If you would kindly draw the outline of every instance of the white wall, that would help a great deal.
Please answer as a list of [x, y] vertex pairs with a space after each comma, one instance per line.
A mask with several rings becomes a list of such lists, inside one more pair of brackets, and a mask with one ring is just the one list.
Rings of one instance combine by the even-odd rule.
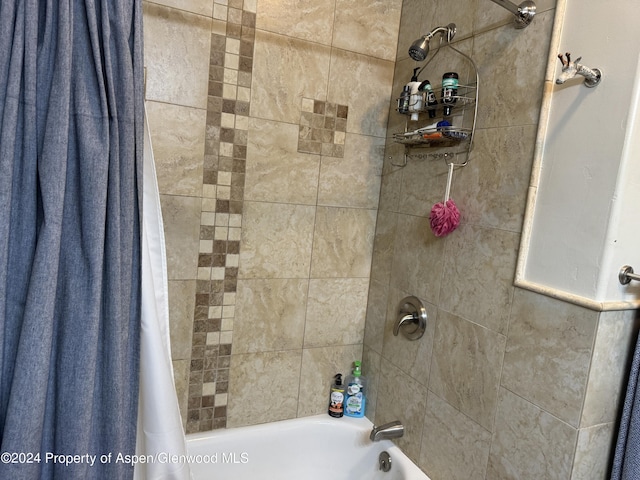
[[[588, 8], [576, 0], [558, 2], [555, 37], [552, 43], [544, 114], [548, 115], [548, 122], [541, 122], [536, 165], [534, 169], [517, 281], [519, 285], [594, 308], [603, 310], [629, 308], [640, 305], [639, 287], [634, 284], [624, 287], [617, 280], [619, 268], [628, 263], [640, 271], [640, 226], [638, 220], [640, 209], [640, 169], [638, 157], [640, 153], [640, 122], [637, 118], [640, 99], [639, 76], [640, 31], [635, 24], [634, 0], [590, 2]], [[581, 76], [560, 85], [554, 83], [562, 67], [556, 54], [570, 52], [574, 61], [580, 56], [584, 65], [602, 70], [603, 80], [596, 88], [586, 88]]]

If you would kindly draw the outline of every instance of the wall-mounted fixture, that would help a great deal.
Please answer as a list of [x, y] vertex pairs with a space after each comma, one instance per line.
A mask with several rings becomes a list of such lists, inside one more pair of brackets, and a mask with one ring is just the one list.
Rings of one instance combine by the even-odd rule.
[[640, 281], [640, 275], [634, 273], [634, 269], [630, 266], [627, 265], [622, 267], [620, 271], [618, 276], [620, 284], [625, 285], [629, 284], [633, 280]]
[[416, 296], [409, 296], [402, 299], [399, 305], [397, 318], [393, 331], [394, 336], [398, 336], [400, 332], [409, 340], [416, 340], [422, 337], [426, 329], [427, 313], [421, 301]]
[[584, 85], [590, 88], [597, 86], [600, 82], [602, 77], [602, 73], [600, 69], [587, 67], [579, 63], [582, 57], [579, 57], [576, 61], [571, 61], [569, 52], [566, 53], [566, 61], [561, 53], [557, 55], [562, 64], [562, 73], [556, 80], [556, 84], [561, 84], [577, 75], [581, 75], [585, 78]]
[[534, 2], [529, 0], [524, 1], [518, 5], [516, 5], [507, 0], [490, 0], [514, 14], [515, 27], [521, 29], [527, 27], [532, 21], [536, 12], [536, 6]]
[[[404, 131], [394, 133], [394, 141], [405, 146], [404, 163], [393, 162], [393, 157], [389, 157], [392, 165], [402, 167], [407, 166], [407, 158], [424, 156], [444, 158], [447, 164], [457, 168], [467, 165], [469, 156], [472, 149], [478, 108], [478, 95], [479, 83], [478, 70], [472, 58], [453, 46], [451, 42], [458, 30], [454, 23], [437, 27], [413, 42], [408, 51], [410, 57], [417, 62], [425, 62], [422, 66], [413, 70], [412, 82], [405, 86], [398, 100], [397, 112], [406, 116]], [[442, 75], [442, 88], [426, 80], [419, 82], [420, 75], [432, 62], [444, 46], [464, 57], [473, 69], [460, 79], [457, 72], [438, 72], [438, 76]], [[438, 148], [437, 153], [415, 154], [408, 153], [415, 148]], [[437, 119], [439, 110], [442, 115], [442, 122]], [[437, 41], [435, 45], [430, 43], [435, 37]], [[413, 91], [413, 85], [418, 85], [417, 91]], [[445, 152], [440, 148], [450, 148]], [[433, 71], [429, 76], [433, 78]]]
[[448, 43], [452, 40], [456, 33], [456, 26], [453, 22], [444, 27], [437, 27], [427, 34], [414, 41], [409, 50], [409, 54], [412, 59], [419, 62], [423, 61], [427, 58], [429, 51], [429, 43], [433, 37], [439, 33], [441, 43], [446, 33], [446, 42]]

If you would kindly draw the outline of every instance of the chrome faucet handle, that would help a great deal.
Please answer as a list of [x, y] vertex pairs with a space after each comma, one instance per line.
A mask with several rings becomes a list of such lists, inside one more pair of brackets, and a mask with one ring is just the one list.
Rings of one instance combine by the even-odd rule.
[[422, 337], [426, 329], [427, 313], [422, 303], [417, 297], [409, 296], [401, 300], [398, 310], [398, 316], [394, 325], [393, 331], [393, 335], [397, 337], [400, 332], [409, 340], [416, 340]]
[[401, 326], [404, 326], [410, 323], [416, 323], [418, 319], [417, 320], [417, 315], [414, 313], [408, 313], [410, 314], [406, 314], [398, 319], [394, 326], [393, 333], [394, 336], [398, 336], [399, 330]]

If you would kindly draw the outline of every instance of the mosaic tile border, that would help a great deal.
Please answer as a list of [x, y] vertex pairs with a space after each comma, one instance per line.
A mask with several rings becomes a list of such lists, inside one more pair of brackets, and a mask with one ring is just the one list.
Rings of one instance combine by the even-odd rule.
[[211, 42], [202, 201], [198, 266], [188, 396], [186, 433], [192, 433], [226, 427], [230, 359], [233, 334], [244, 190], [249, 111], [251, 88], [256, 14], [243, 9], [242, 0], [226, 1], [214, 4], [214, 19], [226, 21], [226, 35], [211, 34]]

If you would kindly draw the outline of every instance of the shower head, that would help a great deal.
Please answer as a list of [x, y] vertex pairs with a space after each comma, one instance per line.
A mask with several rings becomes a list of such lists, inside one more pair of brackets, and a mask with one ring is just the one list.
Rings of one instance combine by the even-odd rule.
[[440, 33], [442, 38], [446, 33], [446, 41], [449, 42], [454, 36], [456, 32], [456, 24], [451, 23], [445, 27], [437, 27], [427, 34], [416, 40], [412, 44], [409, 49], [409, 56], [416, 61], [424, 61], [428, 55], [429, 49], [429, 42], [436, 34]]

